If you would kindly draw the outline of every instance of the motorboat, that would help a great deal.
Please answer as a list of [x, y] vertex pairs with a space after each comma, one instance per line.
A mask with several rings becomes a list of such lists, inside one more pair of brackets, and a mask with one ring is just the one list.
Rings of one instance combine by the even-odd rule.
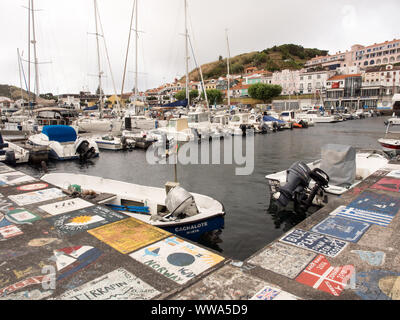
[[287, 122], [284, 121], [280, 119], [273, 116], [269, 113], [266, 113], [263, 115], [262, 122], [268, 126], [270, 130], [274, 132], [283, 130], [284, 129], [287, 127]]
[[280, 117], [280, 119], [291, 124], [291, 128], [308, 128], [309, 126], [309, 122], [313, 124], [313, 121], [309, 118], [308, 120], [304, 119], [303, 118], [298, 116], [296, 118], [296, 112], [293, 110], [287, 110], [289, 111], [285, 111], [281, 112]]
[[12, 165], [26, 163], [29, 161], [29, 151], [19, 146], [18, 145], [8, 141], [4, 141], [2, 136], [0, 133], [0, 161]]
[[85, 117], [83, 117], [73, 122], [73, 125], [77, 127], [79, 132], [109, 132], [120, 133], [122, 129], [123, 125], [123, 119], [111, 118]]
[[239, 136], [246, 135], [246, 131], [249, 130], [253, 129], [253, 126], [250, 124], [249, 119], [249, 113], [237, 113], [233, 115], [232, 116], [228, 124], [228, 128], [230, 131], [232, 136]]
[[158, 140], [158, 136], [154, 134], [152, 134], [152, 130], [148, 131], [145, 131], [135, 132], [127, 130], [123, 130], [122, 133], [122, 139], [133, 140], [135, 144], [135, 148], [143, 149], [146, 150], [154, 143]]
[[389, 154], [389, 155], [396, 156], [400, 154], [400, 131], [395, 132], [390, 130], [390, 128], [393, 124], [389, 122], [387, 126], [385, 134], [383, 138], [378, 139], [378, 141], [382, 147], [383, 151]]
[[305, 113], [298, 114], [297, 117], [305, 120], [308, 121], [316, 123], [333, 123], [342, 121], [338, 114], [328, 115], [321, 114], [321, 112], [317, 110], [310, 110]]
[[225, 113], [221, 113], [219, 114], [214, 114], [212, 117], [211, 129], [214, 134], [219, 134], [220, 137], [225, 137], [231, 135], [228, 127], [229, 121], [229, 114]]
[[79, 174], [61, 173], [52, 173], [44, 175], [41, 179], [63, 189], [67, 189], [72, 185], [78, 185], [83, 190], [92, 190], [97, 193], [106, 193], [116, 195], [112, 199], [107, 201], [106, 205], [144, 222], [163, 229], [194, 241], [199, 240], [204, 234], [224, 228], [224, 218], [225, 212], [222, 204], [209, 196], [188, 192], [175, 183], [166, 184], [165, 189], [161, 188], [146, 186], [98, 177]]
[[134, 149], [136, 144], [135, 140], [131, 138], [121, 137], [116, 136], [111, 134], [104, 134], [106, 135], [102, 135], [95, 137], [94, 138], [94, 139], [99, 148], [99, 149], [110, 150], [129, 150]]
[[203, 111], [198, 109], [197, 111], [191, 112], [188, 113], [188, 124], [189, 128], [194, 129], [194, 130], [200, 139], [208, 139], [211, 135], [212, 131], [211, 126], [210, 116], [210, 112], [206, 111]]
[[151, 130], [148, 132], [151, 134], [153, 133], [159, 135], [165, 134], [168, 140], [173, 140], [179, 143], [193, 141], [195, 137], [193, 130], [189, 128], [188, 122], [188, 118], [171, 118], [168, 122], [167, 127], [160, 128]]
[[356, 186], [370, 175], [386, 166], [390, 159], [383, 153], [376, 150], [360, 150], [356, 151], [353, 147], [331, 144], [323, 147], [321, 154], [321, 159], [306, 164], [301, 161], [294, 163], [289, 169], [275, 173], [266, 176], [272, 196], [272, 201], [276, 201], [280, 206], [284, 207], [293, 202], [297, 208], [302, 208], [306, 210], [312, 205], [323, 206], [331, 202], [335, 199]]
[[76, 130], [72, 126], [56, 125], [52, 126], [44, 126], [41, 133], [32, 135], [28, 138], [29, 143], [35, 146], [44, 146], [49, 147], [49, 158], [59, 160], [88, 159], [99, 156], [99, 149], [94, 139], [78, 137]]

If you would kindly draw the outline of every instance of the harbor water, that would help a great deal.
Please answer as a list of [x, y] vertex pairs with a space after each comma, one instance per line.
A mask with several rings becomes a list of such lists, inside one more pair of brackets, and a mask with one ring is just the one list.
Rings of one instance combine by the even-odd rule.
[[[332, 124], [318, 124], [307, 129], [297, 129], [262, 135], [254, 135], [254, 172], [247, 176], [235, 175], [236, 165], [178, 165], [178, 179], [182, 186], [188, 191], [211, 196], [223, 204], [226, 212], [224, 229], [220, 235], [218, 243], [206, 243], [212, 248], [218, 250], [228, 257], [238, 260], [244, 260], [287, 231], [304, 218], [291, 213], [277, 214], [269, 209], [270, 197], [266, 175], [289, 168], [295, 162], [301, 160], [309, 162], [320, 158], [321, 146], [330, 143], [336, 143], [350, 145], [357, 148], [382, 149], [377, 141], [385, 132], [384, 122], [387, 117], [375, 117], [365, 119], [348, 121]], [[49, 162], [47, 168], [48, 172], [59, 172], [78, 173], [156, 187], [164, 187], [165, 182], [174, 180], [174, 165], [149, 165], [146, 160], [146, 152], [138, 150], [120, 152], [110, 151], [101, 151], [100, 157], [83, 164], [76, 161], [58, 162]], [[29, 165], [20, 165], [18, 169], [39, 179], [44, 172], [42, 168]], [[66, 181], [66, 187], [75, 181]]]

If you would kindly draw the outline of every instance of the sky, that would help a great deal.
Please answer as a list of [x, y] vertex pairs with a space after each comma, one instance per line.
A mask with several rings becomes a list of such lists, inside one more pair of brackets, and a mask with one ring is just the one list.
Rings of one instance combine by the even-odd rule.
[[[189, 70], [194, 69], [198, 65], [218, 60], [219, 56], [227, 57], [226, 31], [229, 37], [230, 56], [234, 56], [243, 53], [262, 50], [277, 45], [292, 43], [308, 48], [318, 48], [333, 53], [349, 50], [353, 44], [369, 45], [399, 38], [398, 17], [400, 10], [400, 0], [372, 0], [281, 0], [277, 1], [259, 0], [188, 0], [188, 27], [194, 54], [190, 49]], [[78, 93], [82, 90], [94, 92], [98, 86], [98, 65], [95, 29], [94, 0], [34, 0], [36, 39], [39, 75], [39, 92], [57, 94]], [[138, 88], [142, 91], [170, 82], [185, 75], [185, 29], [184, 0], [138, 0]], [[121, 88], [133, 5], [135, 0], [97, 0], [99, 14], [104, 33], [99, 29], [100, 55], [103, 89], [106, 94], [121, 93]], [[20, 76], [17, 52], [19, 48], [23, 61], [23, 72], [26, 80], [28, 73], [28, 0], [0, 0], [0, 83], [26, 87], [24, 77]], [[135, 57], [134, 32], [130, 44], [124, 92], [133, 90], [135, 76]], [[31, 63], [31, 91], [34, 90], [34, 67]], [[33, 62], [33, 45], [31, 53]]]

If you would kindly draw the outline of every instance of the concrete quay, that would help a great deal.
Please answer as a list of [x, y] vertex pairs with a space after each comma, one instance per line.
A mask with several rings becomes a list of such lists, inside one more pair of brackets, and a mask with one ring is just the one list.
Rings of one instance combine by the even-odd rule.
[[393, 162], [299, 224], [278, 239], [244, 261], [234, 261], [216, 252], [152, 226], [98, 204], [112, 195], [100, 195], [91, 199], [72, 198], [60, 189], [0, 163], [0, 299], [108, 300], [122, 299], [137, 300], [273, 300], [289, 299], [322, 300], [338, 299], [351, 300], [377, 300], [400, 299], [400, 237], [396, 231], [400, 229], [400, 218], [398, 212], [400, 208], [400, 164]]
[[243, 262], [233, 261], [171, 298], [174, 299], [219, 299], [290, 300], [294, 299], [315, 300], [400, 300], [400, 218], [400, 164], [392, 161], [388, 166], [369, 177], [357, 186], [315, 213]]

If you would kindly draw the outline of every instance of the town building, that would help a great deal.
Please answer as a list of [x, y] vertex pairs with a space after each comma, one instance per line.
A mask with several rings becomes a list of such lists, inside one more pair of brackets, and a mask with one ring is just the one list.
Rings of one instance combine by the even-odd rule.
[[382, 65], [400, 63], [400, 40], [394, 38], [394, 40], [381, 43], [376, 43], [372, 45], [366, 46], [358, 44], [352, 46], [351, 49], [345, 52], [339, 52], [333, 55], [319, 56], [313, 58], [306, 62], [305, 67], [308, 69], [323, 69], [334, 70], [340, 67], [357, 66], [362, 68], [366, 68], [370, 66]]

